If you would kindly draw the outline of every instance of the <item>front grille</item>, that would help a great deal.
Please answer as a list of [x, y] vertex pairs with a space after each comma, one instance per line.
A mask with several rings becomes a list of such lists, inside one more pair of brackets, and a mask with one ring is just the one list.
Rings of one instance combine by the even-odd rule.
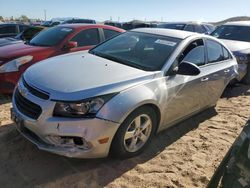
[[41, 91], [40, 91], [37, 89], [33, 87], [32, 87], [26, 82], [24, 78], [22, 78], [24, 86], [28, 89], [28, 91], [37, 97], [42, 98], [40, 99], [48, 100], [49, 98], [49, 94], [45, 92]]
[[25, 127], [24, 127], [22, 131], [20, 131], [30, 139], [36, 143], [42, 144], [44, 146], [48, 146], [46, 147], [51, 146], [45, 142], [38, 136], [32, 131], [29, 129]]
[[19, 111], [25, 115], [33, 119], [39, 119], [37, 118], [41, 115], [42, 111], [41, 107], [25, 98], [21, 95], [18, 89], [16, 89], [15, 94], [15, 103]]

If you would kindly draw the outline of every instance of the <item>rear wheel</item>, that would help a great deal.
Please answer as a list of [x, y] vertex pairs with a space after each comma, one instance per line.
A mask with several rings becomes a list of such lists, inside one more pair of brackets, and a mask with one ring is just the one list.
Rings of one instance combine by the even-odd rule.
[[116, 134], [113, 140], [111, 147], [111, 154], [116, 157], [123, 158], [132, 157], [142, 152], [149, 143], [152, 137], [154, 132], [155, 132], [157, 121], [156, 115], [153, 109], [149, 107], [141, 107], [130, 114], [126, 119], [121, 125]]

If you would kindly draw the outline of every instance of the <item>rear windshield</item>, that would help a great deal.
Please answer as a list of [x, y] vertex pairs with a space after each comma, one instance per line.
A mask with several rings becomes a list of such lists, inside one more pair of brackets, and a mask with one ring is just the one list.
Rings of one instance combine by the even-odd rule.
[[72, 28], [64, 27], [54, 27], [47, 30], [41, 32], [31, 40], [29, 44], [31, 45], [38, 46], [54, 46], [58, 44], [64, 40], [69, 34], [73, 32], [73, 30]]
[[239, 41], [250, 42], [250, 27], [248, 26], [235, 26], [225, 25], [217, 28], [211, 35], [218, 38], [222, 39], [233, 40]]
[[173, 29], [180, 30], [184, 30], [184, 27], [187, 25], [185, 24], [160, 24], [156, 27], [160, 28]]
[[100, 45], [88, 52], [93, 54], [113, 61], [119, 63], [147, 71], [152, 71], [161, 70], [164, 65], [181, 40], [181, 39], [174, 38], [170, 37], [151, 34], [136, 32], [127, 32], [117, 36]]
[[68, 20], [64, 22], [63, 23], [63, 24], [72, 23], [88, 23], [93, 24], [96, 22], [94, 20], [82, 19], [74, 19], [72, 20]]

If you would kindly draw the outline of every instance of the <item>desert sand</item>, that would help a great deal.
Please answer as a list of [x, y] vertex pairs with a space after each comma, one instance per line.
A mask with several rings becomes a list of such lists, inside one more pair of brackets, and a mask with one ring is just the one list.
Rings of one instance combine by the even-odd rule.
[[144, 153], [137, 157], [125, 160], [119, 160], [110, 158], [85, 160], [77, 159], [70, 159], [38, 150], [35, 146], [23, 138], [16, 130], [10, 119], [9, 109], [11, 105], [10, 99], [5, 96], [0, 96], [0, 183], [1, 187], [90, 187], [185, 187], [205, 187], [208, 183], [212, 175], [231, 145], [239, 134], [250, 116], [250, 87], [244, 85], [225, 89], [226, 91], [219, 101], [215, 109], [209, 109], [159, 134], [153, 141]]

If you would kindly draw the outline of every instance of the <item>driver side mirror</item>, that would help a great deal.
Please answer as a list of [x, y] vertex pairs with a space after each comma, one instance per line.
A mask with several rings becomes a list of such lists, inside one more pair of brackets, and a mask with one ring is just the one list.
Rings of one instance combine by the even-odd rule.
[[69, 42], [65, 44], [64, 49], [70, 49], [74, 48], [78, 46], [77, 42], [71, 41], [69, 41]]
[[176, 74], [183, 75], [194, 76], [199, 75], [201, 71], [200, 72], [200, 68], [196, 65], [192, 63], [185, 61], [183, 61], [178, 67], [176, 71]]

